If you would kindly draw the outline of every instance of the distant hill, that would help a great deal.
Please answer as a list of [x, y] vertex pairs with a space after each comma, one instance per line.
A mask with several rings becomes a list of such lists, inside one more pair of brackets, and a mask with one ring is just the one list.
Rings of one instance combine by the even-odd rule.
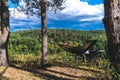
[[[57, 29], [48, 29], [48, 53], [52, 54], [53, 53], [57, 53], [61, 51], [61, 48], [56, 45], [56, 43], [61, 42], [67, 42], [71, 43], [75, 45], [83, 45], [86, 41], [94, 39], [97, 39], [98, 40], [96, 44], [92, 49], [96, 50], [101, 49], [105, 49], [105, 47], [107, 43], [106, 35], [104, 30], [87, 31], [73, 30]], [[24, 31], [11, 32], [10, 36], [9, 45], [9, 52], [10, 54], [17, 53], [26, 53], [24, 54], [30, 53], [37, 54], [41, 53], [41, 45], [42, 41], [41, 30], [22, 30]]]

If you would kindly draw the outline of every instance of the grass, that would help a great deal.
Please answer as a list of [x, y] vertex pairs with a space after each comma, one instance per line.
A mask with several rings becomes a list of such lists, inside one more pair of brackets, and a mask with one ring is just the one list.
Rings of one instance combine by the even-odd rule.
[[10, 65], [14, 65], [24, 67], [27, 69], [28, 68], [34, 67], [34, 65], [38, 66], [40, 62], [40, 56], [39, 56], [32, 54], [13, 54], [15, 55], [11, 55], [9, 59], [10, 61]]
[[110, 64], [108, 60], [107, 61], [106, 56], [105, 54], [101, 55], [98, 55], [94, 58], [90, 60], [85, 59], [84, 61], [75, 60], [75, 55], [63, 53], [59, 53], [61, 54], [49, 54], [49, 63], [50, 67], [48, 67], [45, 69], [40, 69], [40, 56], [42, 55], [26, 54], [18, 54], [10, 55], [10, 64], [14, 67], [7, 67], [9, 68], [1, 67], [0, 68], [0, 74], [1, 72], [0, 80], [109, 80], [113, 79], [113, 77], [111, 73], [107, 68], [109, 68]]

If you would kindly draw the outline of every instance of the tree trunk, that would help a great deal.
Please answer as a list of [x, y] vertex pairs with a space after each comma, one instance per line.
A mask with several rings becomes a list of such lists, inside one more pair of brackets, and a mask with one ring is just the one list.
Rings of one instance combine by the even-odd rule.
[[42, 2], [41, 7], [41, 17], [42, 31], [42, 54], [41, 63], [41, 67], [45, 67], [48, 63], [48, 59], [47, 55], [48, 47], [47, 42], [48, 44], [47, 39], [47, 33], [46, 20], [46, 0], [41, 0], [41, 4]]
[[108, 42], [108, 52], [110, 56], [110, 60], [113, 66], [119, 70], [120, 70], [120, 0], [104, 0], [104, 5], [105, 13], [103, 21], [105, 26], [107, 36]]
[[9, 34], [10, 33], [9, 30], [10, 32], [9, 25], [9, 17], [8, 4], [8, 0], [1, 0], [0, 3], [0, 66], [8, 66], [8, 62], [9, 64], [8, 59], [8, 47], [7, 49], [8, 44]]

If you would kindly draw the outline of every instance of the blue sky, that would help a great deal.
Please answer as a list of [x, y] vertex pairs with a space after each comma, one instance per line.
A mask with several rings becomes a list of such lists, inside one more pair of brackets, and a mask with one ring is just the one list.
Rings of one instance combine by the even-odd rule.
[[[62, 5], [66, 8], [64, 10], [60, 11], [58, 11], [55, 15], [55, 13], [49, 10], [47, 12], [47, 28], [60, 29], [66, 29], [83, 30], [104, 30], [104, 26], [102, 22], [102, 19], [104, 15], [103, 2], [103, 0], [66, 0], [66, 2]], [[11, 31], [25, 30], [34, 29], [40, 29], [41, 27], [40, 18], [36, 17], [38, 16], [32, 15], [34, 16], [29, 16], [29, 17], [20, 12], [19, 13], [16, 9], [12, 8], [15, 6], [9, 1], [10, 18], [10, 21]], [[23, 3], [21, 2], [21, 4], [25, 4]]]

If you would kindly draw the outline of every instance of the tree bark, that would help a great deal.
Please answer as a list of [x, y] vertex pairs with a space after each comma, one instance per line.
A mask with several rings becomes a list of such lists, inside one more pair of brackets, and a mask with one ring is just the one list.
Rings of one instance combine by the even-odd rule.
[[41, 63], [41, 67], [44, 67], [42, 68], [46, 67], [46, 66], [48, 63], [48, 59], [47, 54], [48, 50], [48, 46], [47, 43], [48, 45], [47, 38], [47, 33], [46, 20], [46, 0], [41, 0], [41, 18], [42, 32], [42, 54]]
[[1, 0], [0, 3], [0, 66], [8, 66], [9, 61], [8, 60], [8, 42], [10, 30], [9, 27], [9, 17], [8, 4], [8, 0]]
[[104, 23], [107, 36], [108, 42], [108, 52], [110, 56], [110, 60], [113, 66], [119, 70], [120, 70], [120, 0], [104, 0], [104, 5], [105, 13], [104, 17], [103, 22]]

